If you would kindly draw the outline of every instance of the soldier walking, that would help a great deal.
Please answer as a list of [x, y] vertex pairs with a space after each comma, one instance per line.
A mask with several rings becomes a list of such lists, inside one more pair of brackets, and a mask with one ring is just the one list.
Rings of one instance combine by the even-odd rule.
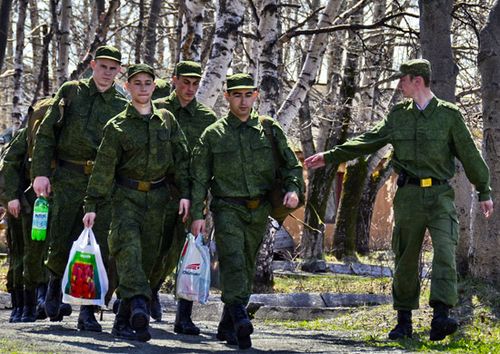
[[[192, 61], [180, 61], [176, 66], [175, 72], [172, 80], [176, 89], [167, 97], [153, 101], [156, 107], [166, 109], [174, 115], [185, 135], [188, 143], [190, 153], [206, 127], [215, 122], [217, 118], [214, 112], [209, 108], [196, 100], [196, 95], [202, 75], [202, 69], [200, 64]], [[151, 315], [155, 320], [161, 320], [161, 308], [158, 293], [161, 286], [168, 274], [172, 273], [176, 266], [185, 240], [186, 228], [190, 227], [179, 222], [178, 211], [178, 198], [170, 201], [167, 207], [167, 213], [165, 221], [165, 230], [159, 259], [156, 263], [153, 271]], [[182, 334], [197, 335], [201, 332], [191, 319], [193, 301], [178, 298], [174, 332]], [[169, 180], [173, 179], [174, 171], [169, 171]], [[171, 183], [172, 190], [176, 189]]]
[[425, 231], [429, 229], [434, 250], [430, 298], [429, 302], [433, 310], [433, 318], [431, 323], [430, 340], [441, 340], [458, 329], [458, 322], [449, 316], [449, 309], [456, 305], [458, 299], [455, 254], [458, 237], [458, 219], [454, 204], [454, 192], [448, 181], [455, 173], [455, 157], [461, 161], [468, 179], [475, 185], [481, 209], [487, 218], [493, 213], [493, 203], [490, 197], [490, 180], [488, 168], [476, 147], [469, 131], [457, 106], [435, 97], [430, 88], [431, 68], [429, 61], [422, 59], [415, 59], [402, 64], [397, 75], [399, 79], [398, 88], [408, 100], [395, 106], [386, 118], [369, 131], [329, 151], [316, 154], [306, 159], [305, 163], [308, 168], [317, 168], [329, 163], [338, 163], [356, 158], [363, 155], [373, 153], [387, 144], [391, 144], [395, 150], [392, 161], [395, 171], [399, 173], [397, 192], [394, 199], [395, 222], [392, 244], [395, 255], [395, 271], [393, 283], [393, 305], [397, 313], [397, 325], [389, 334], [390, 339], [412, 337], [412, 320], [411, 311], [419, 308], [420, 284], [418, 263]]
[[136, 64], [128, 67], [126, 88], [130, 92], [132, 99], [124, 111], [106, 125], [102, 142], [99, 149], [85, 199], [85, 215], [83, 220], [85, 227], [91, 227], [107, 214], [101, 214], [100, 202], [106, 198], [114, 183], [116, 187], [113, 193], [111, 228], [109, 239], [110, 252], [116, 261], [119, 282], [118, 289], [121, 299], [111, 334], [126, 339], [148, 341], [151, 337], [149, 330], [149, 304], [151, 297], [151, 275], [154, 264], [159, 257], [160, 243], [164, 230], [165, 206], [171, 197], [165, 179], [167, 172], [172, 170], [175, 164], [175, 182], [179, 189], [181, 197], [177, 199], [178, 213], [186, 222], [189, 212], [190, 202], [189, 198], [188, 151], [186, 140], [183, 133], [173, 115], [165, 109], [157, 109], [150, 99], [155, 87], [153, 69], [147, 64]]
[[[204, 204], [209, 189], [213, 197], [210, 206], [214, 218], [215, 238], [219, 255], [222, 296], [224, 308], [218, 331], [217, 337], [228, 341], [236, 335], [237, 342], [240, 349], [250, 348], [253, 328], [246, 309], [251, 293], [255, 269], [256, 256], [265, 233], [271, 208], [268, 197], [276, 176], [276, 167], [271, 140], [267, 137], [258, 114], [252, 107], [258, 96], [258, 92], [251, 76], [247, 74], [236, 74], [227, 78], [225, 97], [229, 104], [229, 113], [205, 130], [194, 149], [191, 163], [192, 187], [192, 222], [191, 231], [195, 235], [205, 232], [205, 221], [203, 217]], [[272, 129], [278, 152], [285, 162], [280, 166], [286, 191], [283, 204], [290, 208], [296, 207], [299, 201], [298, 195], [303, 185], [302, 168], [283, 132], [277, 122], [272, 121]]]
[[[51, 213], [48, 255], [45, 264], [50, 272], [49, 283], [46, 297], [45, 308], [47, 315], [51, 318], [60, 317], [61, 295], [61, 281], [68, 258], [72, 243], [81, 233], [81, 221], [83, 214], [83, 200], [98, 148], [102, 138], [103, 128], [107, 121], [123, 110], [128, 101], [115, 89], [114, 80], [121, 69], [121, 53], [113, 46], [102, 46], [97, 49], [95, 59], [90, 63], [94, 73], [91, 78], [78, 81], [72, 81], [64, 83], [54, 97], [54, 102], [44, 118], [37, 133], [32, 165], [33, 187], [37, 196], [48, 196], [53, 191], [53, 200]], [[105, 266], [107, 266], [108, 256], [107, 238], [109, 229], [110, 211], [110, 199], [106, 198], [101, 201], [99, 206], [102, 216], [93, 228], [101, 250]], [[78, 321], [78, 329], [99, 332], [103, 330], [95, 318], [95, 306], [81, 306]], [[53, 175], [51, 165], [52, 160], [56, 160], [56, 169]]]

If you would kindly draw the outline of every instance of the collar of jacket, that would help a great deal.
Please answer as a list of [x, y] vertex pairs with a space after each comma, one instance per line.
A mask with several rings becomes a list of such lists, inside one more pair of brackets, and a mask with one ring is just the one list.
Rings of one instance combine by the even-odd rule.
[[235, 129], [239, 128], [244, 122], [246, 124], [246, 126], [254, 128], [258, 130], [261, 130], [261, 126], [258, 119], [259, 116], [257, 112], [253, 109], [252, 109], [250, 113], [250, 115], [247, 121], [243, 122], [230, 111], [229, 112], [227, 116], [227, 120], [230, 126]]
[[[125, 110], [125, 115], [128, 119], [129, 118], [143, 119], [143, 115], [140, 114], [136, 109], [131, 102], [129, 102]], [[155, 117], [163, 121], [164, 119], [162, 114], [160, 110], [156, 108], [156, 106], [155, 105], [151, 103], [152, 109], [152, 114], [150, 120]]]
[[187, 105], [188, 106], [182, 107], [175, 91], [175, 90], [167, 97], [167, 101], [170, 101], [173, 106], [175, 112], [176, 112], [181, 109], [183, 109], [187, 111], [190, 115], [190, 116], [194, 116], [195, 114], [197, 103], [196, 98], [192, 98], [194, 99]]
[[417, 106], [416, 102], [412, 100], [412, 105], [411, 103], [410, 108], [413, 112], [417, 113], [421, 113], [425, 118], [429, 118], [433, 113], [438, 105], [438, 101], [436, 97], [434, 95], [433, 97], [429, 102], [425, 108], [424, 110], [420, 110]]
[[116, 92], [115, 83], [112, 84], [110, 88], [103, 92], [100, 92], [97, 87], [93, 78], [89, 78], [91, 79], [85, 79], [80, 81], [83, 83], [88, 87], [89, 91], [89, 96], [93, 96], [100, 93], [106, 103], [108, 103], [115, 96]]

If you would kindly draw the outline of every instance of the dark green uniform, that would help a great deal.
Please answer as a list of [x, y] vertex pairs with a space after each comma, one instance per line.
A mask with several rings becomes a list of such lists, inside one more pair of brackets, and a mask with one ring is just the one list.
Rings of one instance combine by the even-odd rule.
[[[468, 178], [475, 186], [481, 202], [490, 199], [489, 172], [487, 166], [479, 153], [458, 109], [455, 105], [434, 97], [423, 111], [419, 110], [414, 102], [410, 101], [396, 105], [385, 119], [368, 132], [325, 153], [325, 161], [337, 163], [353, 159], [362, 155], [372, 153], [389, 143], [394, 147], [393, 165], [397, 172], [405, 171], [408, 176], [405, 183], [398, 189], [394, 201], [395, 225], [392, 244], [395, 255], [395, 272], [393, 286], [394, 309], [399, 310], [417, 309], [419, 305], [419, 289], [418, 260], [426, 227], [430, 232], [434, 249], [430, 301], [431, 305], [438, 302], [451, 306], [455, 305], [457, 301], [455, 251], [458, 239], [458, 224], [456, 211], [454, 205], [454, 190], [445, 182], [456, 174], [454, 160], [456, 156], [463, 165]], [[432, 187], [420, 187], [420, 180], [432, 178]]]
[[[213, 197], [210, 207], [214, 215], [215, 238], [219, 255], [222, 296], [222, 301], [229, 305], [246, 305], [250, 297], [257, 253], [265, 231], [271, 206], [266, 197], [272, 186], [275, 176], [275, 164], [271, 144], [256, 114], [253, 110], [247, 122], [242, 122], [231, 113], [207, 128], [194, 148], [191, 165], [192, 183], [192, 204], [191, 213], [194, 220], [203, 218], [204, 202], [209, 188]], [[286, 191], [299, 193], [302, 185], [302, 168], [278, 123], [274, 122], [273, 127], [278, 150], [285, 164], [282, 168]], [[242, 205], [247, 201], [251, 201], [248, 206]]]
[[106, 216], [101, 214], [100, 204], [107, 196], [116, 179], [116, 188], [113, 192], [111, 228], [109, 239], [110, 252], [116, 261], [119, 280], [118, 290], [122, 299], [127, 300], [137, 296], [151, 297], [150, 282], [151, 271], [159, 253], [160, 240], [162, 236], [166, 202], [170, 199], [169, 192], [164, 181], [154, 184], [157, 188], [145, 191], [119, 181], [124, 180], [129, 184], [135, 181], [138, 186], [162, 180], [170, 169], [175, 165], [176, 175], [176, 183], [180, 190], [181, 198], [189, 199], [188, 160], [188, 151], [185, 137], [176, 120], [168, 111], [157, 109], [153, 104], [153, 113], [147, 117], [142, 117], [130, 103], [126, 109], [105, 126], [104, 136], [89, 183], [85, 200], [85, 212], [97, 212], [96, 221]]
[[[32, 176], [51, 176], [51, 160], [57, 160], [57, 167], [51, 180], [53, 195], [50, 226], [50, 241], [46, 266], [58, 277], [62, 277], [72, 243], [82, 231], [83, 201], [92, 165], [102, 138], [104, 125], [125, 108], [126, 100], [113, 86], [103, 93], [99, 92], [92, 78], [68, 82], [61, 86], [54, 99], [54, 103], [45, 116], [39, 129], [33, 155]], [[100, 247], [106, 265], [108, 257], [107, 240], [110, 216], [110, 202], [108, 198], [100, 201], [100, 217], [93, 229]]]
[[[160, 286], [163, 282], [166, 276], [171, 273], [177, 265], [180, 253], [183, 246], [186, 234], [185, 228], [178, 216], [178, 199], [173, 199], [167, 205], [167, 211], [165, 221], [165, 232], [162, 243], [159, 259], [155, 266], [153, 271], [152, 282], [153, 289]], [[186, 107], [182, 107], [177, 96], [175, 91], [166, 98], [157, 100], [153, 103], [159, 108], [165, 108], [173, 114], [178, 122], [187, 139], [189, 151], [192, 151], [196, 143], [206, 127], [215, 122], [217, 118], [214, 112], [206, 106], [193, 99]], [[176, 173], [173, 170], [168, 173]]]
[[24, 246], [20, 250], [22, 257], [22, 271], [25, 289], [33, 290], [40, 284], [47, 282], [47, 274], [43, 262], [46, 250], [45, 241], [33, 241], [31, 238], [31, 228], [33, 212], [34, 192], [31, 190], [26, 193], [23, 192], [29, 187], [30, 183], [28, 153], [28, 142], [27, 140], [28, 130], [25, 128], [20, 130], [10, 145], [4, 157], [3, 164], [3, 170], [5, 182], [5, 195], [8, 200], [18, 199], [21, 203], [21, 209], [20, 218], [13, 222], [13, 236], [21, 231], [14, 227], [17, 223], [22, 223], [22, 233], [14, 237], [22, 236], [21, 244]]

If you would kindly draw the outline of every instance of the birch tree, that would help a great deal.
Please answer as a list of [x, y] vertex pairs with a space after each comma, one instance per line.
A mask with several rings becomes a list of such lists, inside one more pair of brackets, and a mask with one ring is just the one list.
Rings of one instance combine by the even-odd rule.
[[21, 110], [24, 97], [22, 83], [23, 85], [23, 75], [24, 69], [23, 58], [24, 46], [25, 32], [24, 28], [28, 3], [28, 0], [18, 0], [18, 14], [16, 28], [16, 42], [14, 64], [14, 94], [12, 104], [12, 122], [15, 123], [20, 121], [22, 117]]
[[12, 0], [2, 0], [0, 6], [0, 65], [0, 73], [1, 73], [3, 66], [6, 51], [8, 35], [10, 26], [10, 13], [12, 4]]
[[201, 47], [203, 35], [203, 27], [205, 8], [207, 5], [208, 0], [184, 0], [180, 3], [183, 7], [182, 28], [180, 46], [180, 60], [192, 60], [197, 62], [201, 62], [201, 53], [202, 49]]
[[238, 32], [243, 22], [243, 17], [245, 10], [245, 4], [243, 0], [218, 0], [216, 7], [216, 18], [215, 33], [212, 45], [209, 59], [205, 67], [203, 75], [197, 95], [197, 99], [208, 106], [213, 107], [222, 90], [223, 83], [225, 79], [226, 73], [231, 63], [232, 58], [237, 39]]
[[57, 33], [58, 53], [57, 83], [58, 86], [62, 85], [67, 80], [68, 76], [69, 59], [70, 39], [70, 30], [71, 8], [71, 0], [62, 0], [61, 3], [60, 19], [59, 23], [60, 25], [59, 29]]
[[477, 59], [481, 77], [481, 93], [483, 105], [483, 155], [489, 167], [491, 174], [492, 199], [496, 202], [494, 213], [487, 220], [479, 214], [475, 220], [475, 224], [471, 246], [471, 273], [474, 277], [487, 280], [496, 284], [500, 284], [500, 255], [498, 251], [500, 247], [500, 209], [499, 205], [500, 197], [500, 94], [499, 88], [500, 84], [500, 37], [500, 0], [495, 0], [486, 24], [480, 33], [480, 41], [479, 54]]

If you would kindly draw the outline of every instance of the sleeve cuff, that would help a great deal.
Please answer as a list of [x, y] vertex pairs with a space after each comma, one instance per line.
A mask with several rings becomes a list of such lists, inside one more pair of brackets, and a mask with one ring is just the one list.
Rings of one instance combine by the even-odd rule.
[[86, 213], [90, 212], [94, 212], [95, 214], [96, 210], [96, 204], [94, 203], [85, 203], [84, 208], [84, 212]]
[[325, 152], [323, 156], [326, 164], [330, 164], [334, 162], [333, 151], [334, 150], [330, 150], [326, 152]]
[[478, 192], [478, 199], [480, 202], [490, 200], [491, 198], [490, 192]]

